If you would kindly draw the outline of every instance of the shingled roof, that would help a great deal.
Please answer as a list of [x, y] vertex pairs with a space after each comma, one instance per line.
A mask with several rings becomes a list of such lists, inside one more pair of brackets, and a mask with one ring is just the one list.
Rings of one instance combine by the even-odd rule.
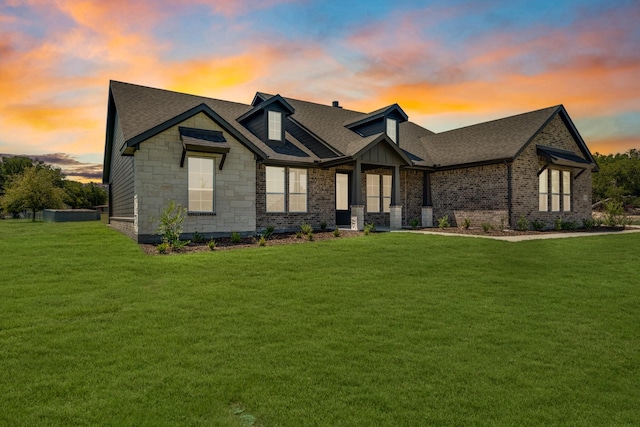
[[[286, 144], [277, 147], [266, 143], [237, 120], [254, 109], [256, 103], [267, 101], [275, 95], [258, 92], [252, 105], [232, 102], [114, 81], [110, 81], [110, 111], [108, 119], [112, 125], [116, 111], [124, 136], [125, 146], [133, 148], [148, 138], [200, 112], [207, 114], [263, 160], [302, 163], [320, 164], [342, 158], [347, 159], [357, 154], [372, 141], [384, 134], [378, 134], [364, 137], [349, 129], [345, 124], [356, 123], [394, 108], [401, 109], [396, 103], [370, 113], [364, 113], [330, 105], [326, 105], [277, 96], [292, 107], [293, 113], [287, 117], [306, 133], [307, 146], [289, 133], [285, 134]], [[560, 105], [436, 134], [410, 121], [399, 122], [399, 146], [403, 156], [410, 160], [413, 167], [445, 168], [515, 159], [520, 152], [556, 114], [561, 114], [580, 144], [583, 156], [589, 161], [593, 160], [562, 106]], [[327, 147], [319, 154], [309, 144], [310, 137]], [[105, 165], [111, 160], [107, 158], [111, 151], [108, 128], [105, 155]], [[121, 151], [124, 147], [112, 147]]]

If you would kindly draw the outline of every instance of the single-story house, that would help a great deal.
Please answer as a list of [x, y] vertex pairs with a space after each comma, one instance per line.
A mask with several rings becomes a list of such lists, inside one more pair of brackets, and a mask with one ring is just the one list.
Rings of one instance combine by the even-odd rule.
[[446, 215], [453, 226], [468, 218], [476, 226], [483, 222], [515, 226], [521, 216], [551, 225], [559, 217], [572, 222], [591, 217], [592, 172], [597, 171], [597, 164], [564, 107], [560, 105], [440, 133], [433, 132], [411, 121], [398, 103], [368, 113], [344, 109], [337, 101], [326, 105], [258, 92], [249, 105], [119, 82], [111, 81], [109, 87], [103, 182], [109, 185], [109, 223], [140, 242], [155, 241], [157, 220], [171, 199], [188, 209], [184, 230], [186, 238], [196, 232], [208, 236], [223, 236], [235, 231], [250, 235], [272, 226], [278, 231], [296, 230], [304, 222], [318, 228], [322, 223], [361, 229], [366, 222], [395, 229], [414, 223], [429, 227]]

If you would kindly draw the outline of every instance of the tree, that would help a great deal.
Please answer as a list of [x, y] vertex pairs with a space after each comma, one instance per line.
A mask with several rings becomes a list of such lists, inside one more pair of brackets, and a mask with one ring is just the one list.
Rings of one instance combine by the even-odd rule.
[[1, 200], [1, 204], [6, 211], [11, 212], [18, 212], [27, 209], [33, 212], [33, 221], [35, 221], [35, 212], [48, 208], [60, 208], [64, 207], [64, 190], [54, 185], [56, 178], [56, 172], [47, 168], [29, 167], [24, 170], [22, 174], [16, 175], [5, 188], [5, 193]]
[[93, 183], [85, 184], [75, 181], [65, 180], [64, 183], [65, 197], [64, 201], [71, 209], [90, 209], [96, 206], [105, 204], [107, 200], [107, 193], [103, 188]]
[[632, 149], [625, 153], [605, 156], [597, 153], [594, 156], [599, 166], [600, 170], [593, 178], [593, 197], [594, 201], [599, 201], [607, 199], [611, 199], [622, 201], [629, 196], [636, 198], [640, 197], [640, 150]]
[[15, 156], [13, 157], [2, 157], [0, 160], [0, 197], [4, 192], [5, 188], [15, 175], [22, 174], [26, 168], [33, 167], [33, 162], [30, 158], [22, 156]]

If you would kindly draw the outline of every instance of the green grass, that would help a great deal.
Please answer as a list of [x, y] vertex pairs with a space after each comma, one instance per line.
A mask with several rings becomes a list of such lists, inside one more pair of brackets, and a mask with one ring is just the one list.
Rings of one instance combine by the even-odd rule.
[[253, 416], [261, 426], [478, 425], [636, 425], [640, 416], [640, 300], [639, 272], [640, 240], [636, 234], [510, 243], [481, 239], [390, 233], [304, 244], [173, 256], [147, 256], [131, 240], [99, 223], [33, 223], [0, 220], [0, 425], [189, 425], [240, 426]]

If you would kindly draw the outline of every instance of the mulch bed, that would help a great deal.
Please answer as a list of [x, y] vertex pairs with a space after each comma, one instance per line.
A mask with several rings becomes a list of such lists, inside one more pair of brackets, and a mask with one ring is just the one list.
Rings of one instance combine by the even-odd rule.
[[[363, 235], [363, 231], [340, 230], [340, 236], [336, 238], [333, 234], [333, 229], [328, 231], [318, 231], [313, 233], [313, 241], [310, 242], [306, 236], [298, 238], [295, 233], [275, 233], [266, 241], [266, 246], [271, 246], [293, 244], [303, 244], [326, 240], [349, 238]], [[215, 251], [241, 249], [253, 247], [258, 247], [258, 239], [252, 237], [244, 238], [238, 243], [232, 243], [230, 237], [214, 239], [216, 243]], [[187, 244], [180, 252], [170, 252], [170, 254], [183, 254], [199, 252], [207, 252], [211, 251], [206, 242], [202, 243], [192, 243]], [[140, 244], [141, 247], [145, 253], [153, 255], [159, 255], [155, 244]]]

